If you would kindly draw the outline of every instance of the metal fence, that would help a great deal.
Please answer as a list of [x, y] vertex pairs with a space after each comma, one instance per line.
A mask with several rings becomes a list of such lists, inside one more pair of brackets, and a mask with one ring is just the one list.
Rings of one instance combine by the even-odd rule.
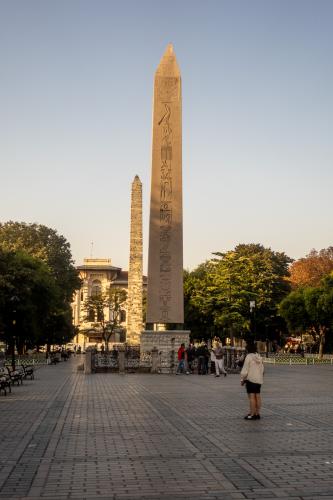
[[109, 351], [111, 352], [99, 353], [93, 353], [92, 358], [92, 367], [93, 371], [118, 371], [119, 367], [118, 351]]
[[[113, 371], [114, 372], [123, 371], [131, 373], [138, 371], [147, 372], [151, 372], [153, 365], [153, 352], [140, 352], [140, 346], [121, 346], [111, 351], [102, 353], [93, 351], [91, 360], [93, 372]], [[161, 351], [156, 350], [154, 355], [157, 355], [157, 372], [162, 373], [175, 373], [178, 365], [177, 356], [177, 350]], [[237, 373], [241, 370], [238, 363], [245, 352], [243, 348], [223, 347], [224, 355], [224, 366], [229, 373]], [[192, 373], [198, 373], [198, 360], [196, 359], [191, 363]], [[211, 368], [211, 361], [207, 359], [209, 367], [214, 371], [214, 364]]]
[[125, 370], [128, 371], [135, 371], [139, 369], [140, 367], [140, 346], [126, 346], [125, 351]]
[[[47, 360], [46, 355], [45, 353], [36, 353], [38, 354], [20, 355], [15, 355], [15, 363], [18, 365], [26, 364], [33, 365], [42, 365], [47, 364]], [[12, 357], [10, 356], [6, 356], [5, 361], [6, 365], [10, 365], [12, 362]]]
[[285, 365], [313, 365], [318, 364], [333, 365], [333, 358], [331, 355], [327, 355], [323, 358], [319, 358], [319, 355], [313, 355], [307, 354], [303, 356], [300, 354], [287, 354], [289, 353], [275, 354], [269, 353], [268, 358], [263, 353], [263, 359], [264, 363], [269, 364], [278, 365], [276, 364]]

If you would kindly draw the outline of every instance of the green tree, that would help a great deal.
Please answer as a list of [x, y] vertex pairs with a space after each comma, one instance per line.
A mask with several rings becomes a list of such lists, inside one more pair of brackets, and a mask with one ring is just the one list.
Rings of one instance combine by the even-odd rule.
[[207, 280], [209, 263], [207, 262], [200, 265], [194, 270], [192, 272], [184, 271], [184, 311], [185, 325], [191, 332], [191, 337], [194, 339], [207, 339], [213, 337], [216, 332], [213, 313], [214, 308], [212, 303], [206, 293], [208, 286]]
[[16, 344], [18, 351], [22, 353], [24, 346], [33, 347], [43, 338], [45, 323], [52, 314], [59, 300], [58, 293], [58, 288], [52, 275], [45, 263], [21, 252], [6, 251], [0, 250], [0, 327], [3, 338], [10, 345]]
[[320, 286], [316, 287], [309, 287], [301, 288], [296, 291], [291, 292], [280, 304], [280, 313], [286, 321], [290, 331], [298, 333], [307, 332], [311, 334], [318, 345], [318, 350], [321, 357], [322, 357], [328, 331], [332, 334], [333, 320], [333, 276], [331, 275], [322, 280]]
[[[43, 225], [9, 221], [5, 223], [0, 223], [0, 249], [9, 252], [14, 252], [28, 256], [41, 263], [48, 271], [53, 290], [52, 299], [49, 303], [49, 312], [39, 316], [38, 321], [38, 327], [33, 329], [33, 337], [37, 344], [63, 343], [70, 340], [74, 333], [71, 317], [71, 303], [74, 291], [80, 287], [80, 281], [78, 273], [74, 266], [69, 244], [64, 237], [60, 235], [54, 230]], [[35, 309], [39, 309], [39, 303], [43, 304], [43, 297], [39, 298], [35, 297]]]
[[301, 290], [293, 291], [281, 301], [279, 308], [279, 312], [286, 322], [289, 330], [292, 333], [300, 334], [306, 330], [309, 326], [310, 322], [310, 318], [307, 311], [304, 298], [304, 289], [299, 289]]
[[83, 307], [87, 314], [84, 320], [93, 323], [93, 328], [102, 334], [102, 338], [104, 342], [105, 348], [108, 352], [110, 339], [113, 333], [120, 327], [121, 319], [121, 312], [127, 298], [127, 293], [124, 289], [117, 287], [110, 287], [106, 293], [102, 293], [90, 296], [85, 301]]
[[9, 221], [10, 222], [0, 223], [0, 248], [9, 251], [19, 251], [41, 260], [47, 265], [59, 288], [59, 294], [63, 303], [70, 303], [72, 299], [74, 291], [80, 288], [80, 281], [77, 270], [75, 268], [70, 249], [70, 245], [64, 237], [58, 234], [56, 230], [43, 225]]
[[[240, 244], [234, 250], [223, 253], [217, 251], [214, 258], [201, 265], [191, 273], [185, 276], [185, 299], [186, 325], [191, 322], [190, 314], [200, 318], [201, 325], [206, 323], [210, 331], [222, 331], [224, 336], [234, 337], [250, 332], [258, 338], [273, 338], [281, 328], [281, 320], [278, 316], [278, 305], [282, 299], [290, 290], [288, 266], [292, 260], [285, 254], [273, 251], [258, 244]], [[256, 304], [251, 317], [250, 302]]]

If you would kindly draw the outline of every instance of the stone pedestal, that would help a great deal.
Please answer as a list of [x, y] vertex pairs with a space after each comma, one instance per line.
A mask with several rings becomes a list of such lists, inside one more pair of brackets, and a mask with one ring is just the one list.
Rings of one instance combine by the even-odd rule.
[[154, 373], [159, 373], [160, 367], [160, 365], [159, 352], [157, 348], [153, 348], [151, 352], [152, 358], [152, 360], [151, 373], [156, 374]]
[[[151, 353], [153, 358], [157, 350], [158, 354], [158, 367], [157, 371], [160, 373], [175, 373], [176, 371], [178, 362], [177, 358], [177, 354], [179, 347], [183, 342], [187, 348], [189, 340], [190, 331], [180, 330], [170, 331], [172, 330], [166, 330], [164, 331], [146, 331], [142, 332], [140, 342], [140, 357], [144, 357], [146, 353]], [[156, 371], [156, 360], [153, 367]]]

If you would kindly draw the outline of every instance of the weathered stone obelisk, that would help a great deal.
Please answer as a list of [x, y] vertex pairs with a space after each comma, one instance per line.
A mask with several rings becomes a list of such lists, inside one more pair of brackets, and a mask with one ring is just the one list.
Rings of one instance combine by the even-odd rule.
[[149, 241], [147, 317], [147, 324], [184, 324], [183, 287], [183, 245], [182, 222], [182, 116], [181, 75], [171, 43], [167, 48], [156, 71], [154, 83], [153, 116], [152, 166]]
[[161, 372], [174, 372], [175, 358], [178, 348], [182, 342], [187, 343], [189, 339], [189, 332], [183, 330], [184, 316], [183, 289], [183, 233], [182, 210], [182, 101], [180, 72], [171, 43], [166, 50], [155, 73], [153, 107], [152, 173], [151, 178], [151, 191], [148, 262], [148, 285], [146, 330], [141, 337], [141, 353], [159, 352]]
[[130, 253], [128, 279], [128, 309], [127, 332], [127, 342], [131, 344], [138, 344], [140, 341], [140, 336], [143, 326], [143, 313], [142, 309], [143, 289], [143, 249], [142, 226], [142, 184], [138, 176], [136, 175], [132, 184], [131, 197]]

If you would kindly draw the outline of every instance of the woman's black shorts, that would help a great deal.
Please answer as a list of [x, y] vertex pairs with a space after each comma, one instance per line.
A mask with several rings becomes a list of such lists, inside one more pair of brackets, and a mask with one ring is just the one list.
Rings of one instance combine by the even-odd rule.
[[261, 389], [261, 384], [254, 383], [249, 381], [246, 381], [246, 390], [248, 394], [259, 394]]

